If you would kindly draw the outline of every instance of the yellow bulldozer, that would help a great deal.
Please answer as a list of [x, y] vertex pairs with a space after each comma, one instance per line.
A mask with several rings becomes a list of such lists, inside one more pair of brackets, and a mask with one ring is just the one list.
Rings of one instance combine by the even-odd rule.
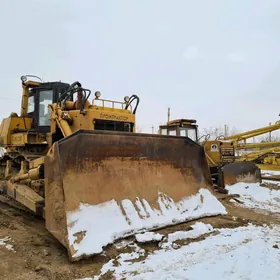
[[253, 183], [262, 181], [260, 170], [256, 164], [251, 162], [237, 162], [235, 158], [235, 148], [233, 142], [224, 140], [209, 140], [209, 135], [198, 137], [198, 126], [195, 119], [177, 119], [169, 121], [164, 125], [159, 126], [159, 135], [169, 135], [189, 137], [194, 141], [200, 144], [204, 149], [214, 187], [219, 193], [229, 193], [224, 186], [234, 184], [238, 182], [244, 182]]
[[101, 99], [101, 93], [96, 90], [94, 99], [90, 100], [91, 91], [83, 87], [78, 81], [71, 84], [60, 82], [43, 82], [35, 76], [22, 76], [22, 101], [20, 114], [13, 113], [2, 121], [0, 128], [0, 145], [4, 150], [0, 158], [0, 192], [2, 197], [45, 220], [47, 230], [67, 248], [70, 261], [76, 261], [82, 258], [101, 253], [105, 247], [119, 239], [140, 232], [161, 228], [204, 216], [209, 216], [226, 213], [225, 209], [213, 194], [211, 178], [204, 150], [201, 146], [188, 137], [183, 137], [136, 133], [136, 113], [139, 103], [139, 97], [135, 95], [125, 97], [123, 102]]

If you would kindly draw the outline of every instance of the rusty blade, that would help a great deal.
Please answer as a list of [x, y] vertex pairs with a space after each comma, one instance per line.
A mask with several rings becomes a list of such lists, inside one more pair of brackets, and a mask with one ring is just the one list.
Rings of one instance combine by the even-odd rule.
[[225, 165], [222, 169], [224, 178], [224, 184], [227, 185], [232, 185], [239, 182], [252, 183], [260, 183], [261, 181], [261, 172], [257, 165], [251, 162], [237, 162]]
[[45, 208], [47, 229], [68, 249], [69, 256], [72, 261], [94, 254], [101, 253], [103, 247], [122, 237], [144, 230], [159, 228], [200, 217], [221, 214], [225, 214], [225, 209], [209, 190], [212, 185], [211, 179], [203, 148], [188, 138], [180, 137], [101, 131], [80, 131], [54, 144], [52, 149], [45, 159], [45, 196], [46, 204]]

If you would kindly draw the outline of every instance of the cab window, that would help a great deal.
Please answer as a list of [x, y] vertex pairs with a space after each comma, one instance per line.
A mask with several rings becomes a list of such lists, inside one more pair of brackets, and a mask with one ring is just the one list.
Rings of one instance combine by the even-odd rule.
[[28, 98], [28, 102], [27, 113], [33, 113], [34, 111], [34, 104], [35, 104], [34, 100], [34, 96], [29, 96]]
[[177, 135], [177, 129], [175, 128], [169, 128], [168, 131], [168, 135], [175, 136]]
[[53, 103], [53, 91], [51, 90], [41, 90], [39, 94], [39, 126], [50, 126], [50, 111], [48, 107], [48, 105]]
[[197, 140], [197, 134], [195, 129], [189, 129], [188, 132], [188, 137], [194, 141], [196, 142]]
[[180, 136], [186, 137], [186, 136], [190, 138], [194, 141], [197, 141], [197, 138], [196, 129], [190, 128], [186, 128], [182, 127], [184, 128], [180, 128]]

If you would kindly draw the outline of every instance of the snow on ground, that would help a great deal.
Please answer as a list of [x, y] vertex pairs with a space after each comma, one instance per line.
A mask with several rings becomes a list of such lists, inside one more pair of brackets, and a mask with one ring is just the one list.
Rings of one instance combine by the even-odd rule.
[[[262, 170], [261, 169], [261, 174], [265, 176], [267, 176], [280, 175], [280, 171], [263, 170]], [[269, 180], [262, 180], [263, 183], [273, 184], [276, 187], [280, 187], [280, 182]]]
[[103, 252], [103, 246], [112, 243], [119, 238], [149, 230], [166, 226], [202, 217], [211, 216], [219, 214], [227, 214], [226, 209], [208, 189], [201, 189], [198, 193], [190, 197], [184, 198], [175, 203], [172, 198], [159, 192], [158, 203], [158, 209], [154, 208], [144, 199], [139, 199], [133, 202], [127, 199], [123, 200], [120, 205], [114, 200], [109, 201], [98, 205], [81, 204], [78, 210], [67, 213], [69, 247], [73, 249], [72, 258], [78, 257], [84, 254], [89, 255]]
[[262, 187], [259, 183], [245, 183], [241, 182], [236, 184], [226, 187], [230, 194], [239, 194], [240, 198], [237, 199], [242, 202], [244, 207], [253, 208], [257, 208], [262, 210], [266, 210], [275, 213], [279, 213], [280, 203], [280, 190], [270, 189], [266, 187]]
[[[83, 278], [97, 280], [101, 278], [99, 277], [109, 271], [113, 272], [113, 276], [117, 279], [121, 279], [142, 280], [140, 279], [155, 280], [159, 279], [163, 280], [182, 279], [195, 280], [208, 279], [223, 280], [237, 280], [241, 279], [256, 280], [273, 280], [280, 279], [280, 244], [279, 225], [274, 227], [247, 225], [249, 226], [230, 229], [222, 229], [216, 230], [216, 235], [213, 234], [201, 241], [193, 242], [183, 246], [178, 249], [171, 248], [158, 250], [149, 255], [145, 260], [137, 260], [141, 254], [136, 252], [133, 254], [120, 254], [116, 259], [112, 259], [102, 267], [101, 274], [92, 278]], [[202, 229], [208, 226], [203, 227], [200, 223], [199, 227]]]
[[261, 170], [261, 174], [264, 175], [269, 176], [276, 175], [280, 175], [280, 171], [265, 170]]
[[262, 183], [267, 184], [273, 184], [274, 187], [280, 187], [280, 182], [279, 181], [267, 180], [262, 180]]
[[213, 232], [213, 227], [209, 224], [205, 224], [201, 222], [198, 222], [191, 226], [192, 230], [186, 231], [177, 231], [173, 233], [168, 234], [167, 241], [167, 242], [161, 244], [160, 247], [163, 248], [169, 248], [174, 246], [174, 244], [173, 243], [178, 240], [190, 239], [194, 239], [199, 237], [200, 235], [208, 233]]
[[135, 237], [137, 241], [138, 242], [140, 243], [152, 241], [160, 241], [163, 237], [164, 236], [158, 233], [150, 232], [145, 232], [147, 233], [140, 234], [136, 234]]
[[14, 252], [16, 252], [13, 247], [13, 245], [9, 244], [6, 243], [12, 240], [11, 239], [11, 238], [7, 236], [1, 239], [0, 240], [0, 246], [2, 246], [6, 248], [8, 250]]
[[[85, 278], [82, 280], [99, 280], [101, 276], [109, 272], [113, 274], [112, 278], [120, 279], [143, 280], [141, 279], [154, 280], [176, 280], [193, 280], [210, 279], [221, 280], [225, 279], [230, 280], [272, 280], [280, 279], [280, 225], [268, 226], [256, 226], [251, 224], [243, 227], [218, 229], [214, 228], [209, 224], [205, 224], [201, 222], [196, 222], [191, 228], [185, 231], [179, 231], [170, 233], [160, 241], [154, 234], [150, 233], [138, 236], [142, 242], [158, 239], [158, 250], [149, 254], [135, 244], [135, 251], [129, 254], [120, 254], [116, 258], [111, 260], [103, 266], [99, 275], [88, 275], [94, 278]], [[258, 184], [238, 183], [234, 185], [225, 187], [229, 190], [229, 194], [240, 194], [238, 200], [243, 202], [242, 206], [276, 213], [280, 213], [280, 190], [263, 187]], [[129, 247], [133, 246], [130, 240]], [[123, 242], [122, 246], [128, 245]]]
[[4, 148], [0, 147], [0, 157], [3, 156], [6, 150]]

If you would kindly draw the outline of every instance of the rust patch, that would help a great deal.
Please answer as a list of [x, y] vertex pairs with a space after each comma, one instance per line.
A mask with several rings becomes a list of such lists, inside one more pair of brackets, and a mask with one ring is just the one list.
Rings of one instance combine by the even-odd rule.
[[260, 183], [261, 181], [261, 173], [259, 168], [254, 163], [248, 162], [237, 162], [226, 165], [222, 169], [222, 170], [224, 178], [224, 183], [228, 185], [230, 185], [234, 184], [238, 182], [255, 183]]
[[[67, 247], [70, 257], [73, 253], [73, 248], [68, 247], [66, 213], [79, 209], [81, 203], [95, 206], [114, 199], [120, 207], [121, 211], [125, 213], [121, 203], [124, 199], [128, 199], [134, 206], [139, 216], [143, 217], [135, 202], [139, 199], [139, 204], [148, 215], [149, 210], [146, 206], [145, 202], [155, 210], [160, 210], [158, 202], [159, 194], [162, 193], [163, 202], [168, 203], [170, 197], [175, 203], [198, 193], [202, 187], [211, 190], [212, 183], [208, 166], [203, 147], [184, 137], [160, 136], [130, 133], [122, 133], [98, 131], [80, 131], [54, 144], [53, 149], [53, 154], [49, 153], [45, 159], [46, 222], [48, 230], [62, 243]], [[77, 242], [81, 240], [83, 235], [78, 233]]]

